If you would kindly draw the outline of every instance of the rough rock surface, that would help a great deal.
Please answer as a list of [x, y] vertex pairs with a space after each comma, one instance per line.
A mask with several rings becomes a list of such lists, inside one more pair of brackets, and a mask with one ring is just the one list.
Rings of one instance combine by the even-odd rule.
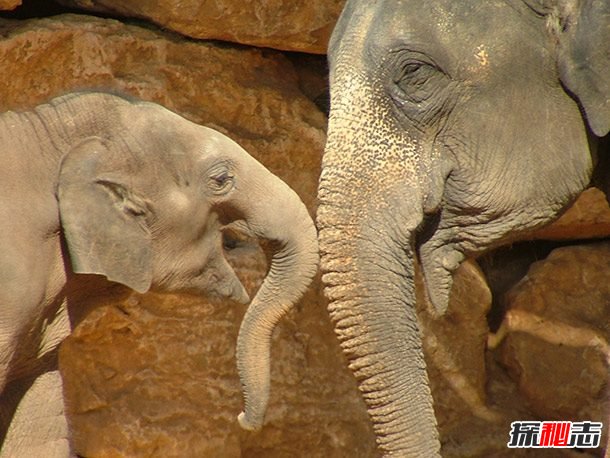
[[447, 455], [454, 449], [458, 449], [471, 440], [470, 433], [465, 425], [465, 418], [477, 417], [485, 422], [500, 422], [500, 416], [487, 407], [485, 354], [488, 332], [486, 315], [491, 305], [491, 294], [482, 273], [474, 261], [466, 261], [456, 272], [448, 309], [445, 315], [439, 317], [432, 313], [432, 305], [426, 301], [422, 279], [418, 276], [417, 289], [419, 313], [424, 339], [424, 347], [435, 405], [435, 411], [443, 442], [448, 443], [443, 450]]
[[[236, 414], [243, 408], [235, 365], [235, 343], [239, 325], [246, 307], [236, 304], [212, 302], [192, 297], [164, 295], [134, 295], [128, 301], [93, 313], [62, 346], [61, 357], [77, 450], [85, 456], [211, 456], [234, 457], [247, 456], [284, 457], [289, 456], [340, 457], [351, 451], [358, 456], [374, 456], [374, 444], [364, 408], [356, 393], [355, 382], [345, 369], [319, 297], [312, 290], [299, 308], [285, 319], [273, 338], [272, 359], [272, 395], [264, 429], [258, 434], [243, 432], [236, 423]], [[250, 246], [232, 251], [229, 257], [250, 293], [255, 291], [264, 275], [265, 258]]]
[[12, 10], [16, 8], [22, 3], [21, 0], [0, 0], [0, 11], [11, 10]]
[[607, 425], [610, 413], [610, 394], [608, 385], [610, 378], [610, 283], [607, 276], [610, 271], [610, 241], [555, 249], [547, 258], [532, 265], [527, 276], [508, 293], [507, 301], [509, 309], [494, 340], [494, 346], [499, 344], [498, 355], [500, 360], [508, 369], [535, 415], [543, 419], [603, 421]]
[[596, 188], [590, 188], [585, 190], [564, 214], [555, 222], [545, 227], [534, 232], [530, 238], [534, 239], [557, 240], [565, 240], [601, 238], [610, 236], [610, 206], [604, 192]]
[[65, 4], [99, 12], [146, 19], [164, 28], [198, 39], [215, 39], [262, 47], [322, 54], [326, 52], [328, 39], [346, 0], [267, 0], [263, 2], [254, 0], [166, 0], [156, 1], [116, 0], [61, 0]]

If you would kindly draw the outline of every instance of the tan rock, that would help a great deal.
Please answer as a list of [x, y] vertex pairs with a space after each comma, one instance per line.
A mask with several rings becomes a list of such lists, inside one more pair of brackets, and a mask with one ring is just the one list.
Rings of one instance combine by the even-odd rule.
[[610, 380], [610, 281], [610, 241], [556, 249], [544, 260], [533, 264], [527, 276], [507, 294], [509, 309], [493, 343], [499, 346], [498, 354], [501, 361], [509, 370], [536, 416], [545, 419], [607, 421], [609, 411], [608, 384]]
[[[239, 430], [235, 417], [243, 407], [234, 357], [236, 335], [246, 306], [185, 296], [135, 295], [128, 301], [99, 309], [89, 315], [62, 347], [61, 362], [76, 449], [82, 456], [267, 456], [310, 456], [315, 457], [374, 456], [374, 438], [353, 378], [347, 369], [316, 286], [275, 332], [272, 350], [272, 393], [264, 430], [256, 435]], [[55, 95], [78, 89], [99, 88], [123, 92], [162, 104], [199, 123], [207, 124], [229, 135], [290, 184], [313, 210], [324, 137], [325, 117], [299, 89], [298, 78], [291, 62], [278, 52], [191, 41], [110, 20], [68, 15], [56, 18], [23, 22], [1, 22], [0, 61], [8, 78], [0, 78], [0, 110], [32, 107]], [[246, 243], [229, 254], [250, 293], [255, 291], [267, 268], [258, 244]]]
[[[424, 314], [422, 326], [424, 334], [424, 345], [430, 368], [431, 376], [437, 386], [432, 387], [439, 394], [437, 403], [443, 413], [449, 415], [452, 408], [448, 393], [454, 395], [453, 404], [459, 399], [460, 407], [470, 407], [470, 413], [475, 414], [485, 406], [485, 386], [486, 380], [484, 356], [488, 331], [486, 315], [491, 305], [491, 295], [483, 275], [474, 261], [467, 261], [456, 271], [449, 307], [446, 314], [441, 317], [436, 317], [431, 313]], [[457, 419], [464, 415], [462, 411], [457, 414]]]
[[131, 0], [61, 0], [65, 4], [91, 10], [120, 16], [142, 18], [157, 24], [162, 27], [196, 39], [214, 39], [234, 42], [261, 47], [321, 54], [326, 53], [327, 43], [335, 23], [346, 0], [267, 0], [263, 2], [250, 0], [164, 0], [152, 2], [146, 2]]
[[21, 5], [21, 0], [0, 0], [0, 11], [9, 11], [14, 9]]
[[596, 188], [590, 188], [585, 190], [564, 214], [555, 222], [534, 232], [529, 238], [533, 239], [556, 240], [565, 240], [601, 238], [610, 237], [610, 206], [604, 192]]
[[420, 307], [419, 313], [424, 337], [424, 348], [435, 405], [436, 414], [443, 441], [449, 444], [443, 449], [445, 454], [473, 440], [473, 436], [479, 433], [468, 429], [473, 424], [469, 420], [475, 417], [481, 425], [500, 421], [499, 415], [487, 406], [487, 399], [485, 390], [487, 381], [485, 354], [488, 331], [486, 316], [491, 306], [491, 294], [484, 277], [475, 261], [467, 261], [456, 271], [448, 309], [445, 315], [439, 317], [431, 313], [432, 307], [426, 300], [421, 278], [418, 278], [417, 290]]

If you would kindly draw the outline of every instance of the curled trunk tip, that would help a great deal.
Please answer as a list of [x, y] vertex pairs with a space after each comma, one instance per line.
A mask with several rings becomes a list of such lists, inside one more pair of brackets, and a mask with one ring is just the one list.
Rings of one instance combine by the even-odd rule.
[[245, 430], [253, 432], [257, 432], [261, 430], [263, 423], [262, 418], [257, 419], [253, 420], [250, 416], [249, 418], [244, 410], [237, 417], [240, 427]]

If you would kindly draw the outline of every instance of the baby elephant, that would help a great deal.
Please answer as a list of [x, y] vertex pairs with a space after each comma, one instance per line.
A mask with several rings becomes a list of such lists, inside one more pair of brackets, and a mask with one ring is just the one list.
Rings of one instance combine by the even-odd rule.
[[269, 348], [272, 329], [289, 308], [299, 299], [316, 272], [318, 259], [315, 229], [307, 210], [295, 192], [224, 135], [188, 121], [158, 105], [101, 93], [82, 93], [63, 96], [27, 112], [0, 114], [0, 439], [2, 456], [68, 456], [71, 452], [63, 404], [62, 383], [57, 364], [57, 346], [71, 331], [78, 315], [115, 290], [186, 292], [223, 296], [244, 303], [250, 299], [223, 254], [222, 227], [235, 222], [256, 236], [269, 240], [273, 250], [269, 272], [247, 311], [238, 336], [237, 361], [247, 406], [239, 421], [247, 429], [261, 428], [269, 390]]

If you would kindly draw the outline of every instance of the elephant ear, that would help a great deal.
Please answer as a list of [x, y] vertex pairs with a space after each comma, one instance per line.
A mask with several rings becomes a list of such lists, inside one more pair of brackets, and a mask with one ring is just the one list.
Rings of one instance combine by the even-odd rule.
[[556, 31], [559, 47], [558, 66], [562, 82], [567, 89], [578, 98], [587, 118], [589, 126], [595, 135], [603, 138], [610, 130], [610, 0], [591, 0], [579, 2], [572, 0], [559, 0], [563, 5], [560, 12], [559, 24], [553, 27]]
[[109, 280], [121, 283], [141, 293], [146, 292], [150, 287], [152, 279], [152, 258], [151, 235], [145, 220], [150, 211], [146, 201], [134, 193], [127, 184], [126, 171], [103, 173], [102, 168], [115, 155], [101, 139], [94, 137], [81, 142], [66, 155], [61, 163], [57, 195], [59, 204], [60, 218], [67, 244], [73, 272], [85, 274], [100, 274], [106, 276]]

